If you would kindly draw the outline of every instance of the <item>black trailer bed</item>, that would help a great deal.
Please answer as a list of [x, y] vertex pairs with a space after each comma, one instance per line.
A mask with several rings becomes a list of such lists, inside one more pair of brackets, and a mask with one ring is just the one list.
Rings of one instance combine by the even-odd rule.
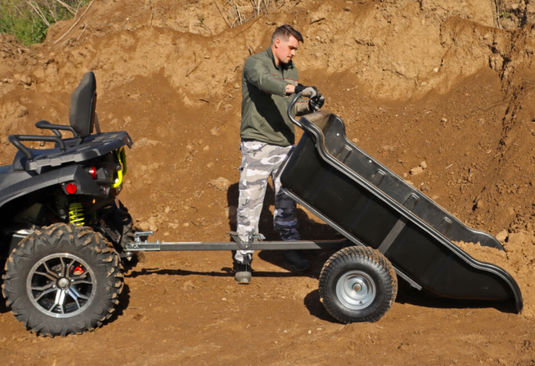
[[346, 138], [344, 122], [334, 114], [322, 111], [302, 117], [298, 122], [305, 132], [291, 158], [287, 163], [281, 176], [281, 180], [285, 191], [298, 202], [315, 213], [355, 244], [368, 246], [379, 250], [392, 262], [398, 275], [419, 289], [423, 289], [441, 297], [460, 299], [489, 300], [514, 300], [518, 313], [522, 310], [523, 302], [521, 292], [513, 277], [498, 266], [476, 260], [455, 245], [453, 241], [471, 242], [503, 250], [499, 242], [490, 234], [469, 228], [445, 210], [367, 154]]

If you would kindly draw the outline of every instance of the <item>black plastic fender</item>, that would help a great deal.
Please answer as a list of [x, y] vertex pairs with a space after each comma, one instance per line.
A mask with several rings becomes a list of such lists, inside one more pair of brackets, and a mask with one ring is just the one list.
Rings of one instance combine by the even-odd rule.
[[56, 185], [75, 183], [78, 189], [77, 194], [81, 194], [97, 196], [105, 196], [108, 194], [101, 187], [81, 165], [68, 165], [42, 174], [33, 176], [25, 172], [19, 172], [16, 176], [23, 179], [0, 190], [0, 207], [6, 203], [17, 198], [42, 189]]

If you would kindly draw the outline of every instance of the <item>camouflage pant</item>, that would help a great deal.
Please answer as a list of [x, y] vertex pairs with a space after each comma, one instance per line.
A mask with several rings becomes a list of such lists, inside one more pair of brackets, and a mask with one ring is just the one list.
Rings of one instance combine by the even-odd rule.
[[[285, 241], [300, 240], [299, 234], [297, 230], [297, 220], [295, 215], [296, 203], [281, 190], [280, 173], [281, 168], [289, 157], [295, 146], [282, 147], [258, 141], [241, 141], [242, 160], [240, 168], [239, 199], [237, 214], [237, 231], [242, 241], [248, 241], [250, 233], [257, 234], [259, 221], [269, 177], [272, 176], [275, 196], [274, 225], [275, 230], [279, 232], [281, 239]], [[234, 259], [243, 264], [244, 257], [248, 254], [252, 255], [253, 250], [237, 250]]]

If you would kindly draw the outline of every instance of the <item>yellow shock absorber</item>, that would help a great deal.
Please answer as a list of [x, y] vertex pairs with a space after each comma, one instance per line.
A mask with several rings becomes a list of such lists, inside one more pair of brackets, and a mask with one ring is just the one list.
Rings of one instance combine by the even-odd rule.
[[122, 150], [116, 150], [116, 156], [122, 168], [117, 171], [117, 177], [113, 185], [112, 184], [112, 188], [116, 188], [122, 185], [123, 181], [123, 177], [126, 173], [127, 169], [126, 158], [126, 154], [124, 148], [120, 149]]
[[85, 224], [85, 220], [83, 208], [82, 204], [78, 202], [74, 202], [69, 205], [69, 222], [77, 226], [84, 226]]

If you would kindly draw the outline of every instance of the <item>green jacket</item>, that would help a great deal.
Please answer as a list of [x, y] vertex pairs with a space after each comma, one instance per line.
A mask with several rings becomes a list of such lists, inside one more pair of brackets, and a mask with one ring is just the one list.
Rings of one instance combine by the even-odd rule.
[[[298, 85], [298, 72], [293, 63], [277, 66], [275, 62], [271, 47], [263, 51], [249, 57], [245, 63], [242, 80], [242, 104], [241, 139], [256, 140], [280, 146], [287, 146], [295, 143], [295, 132], [294, 125], [287, 116], [287, 108], [295, 94], [286, 95], [285, 86], [289, 84]], [[308, 101], [301, 100], [296, 103], [295, 109], [298, 115], [308, 113]]]

